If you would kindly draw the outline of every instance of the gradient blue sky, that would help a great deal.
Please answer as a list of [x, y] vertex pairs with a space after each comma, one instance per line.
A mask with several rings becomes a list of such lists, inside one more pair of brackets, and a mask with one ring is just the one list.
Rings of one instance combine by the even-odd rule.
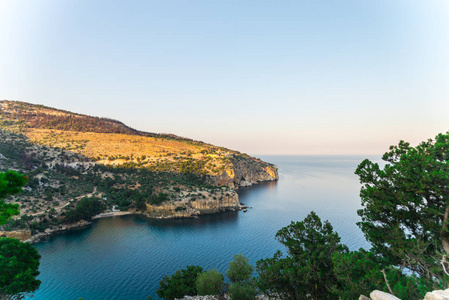
[[163, 0], [157, 1], [34, 0], [0, 0], [0, 99], [20, 100], [92, 115], [117, 119], [137, 129], [153, 132], [172, 133], [254, 154], [381, 154], [401, 139], [417, 143], [449, 129], [449, 0], [378, 0], [214, 1]]

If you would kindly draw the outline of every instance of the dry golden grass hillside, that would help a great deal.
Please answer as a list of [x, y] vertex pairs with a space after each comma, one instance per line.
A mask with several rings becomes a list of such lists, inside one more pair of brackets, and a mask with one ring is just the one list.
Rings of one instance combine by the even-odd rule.
[[32, 143], [39, 145], [45, 145], [57, 149], [61, 149], [80, 154], [101, 164], [118, 166], [135, 167], [144, 167], [154, 171], [183, 172], [210, 175], [232, 174], [233, 164], [229, 158], [237, 155], [253, 162], [268, 165], [261, 161], [235, 151], [172, 135], [149, 133], [133, 129], [120, 122], [111, 119], [88, 116], [19, 101], [10, 101], [2, 100], [0, 104], [0, 127], [9, 131], [20, 132], [29, 138]]
[[229, 161], [228, 156], [237, 152], [219, 148], [206, 144], [192, 143], [187, 141], [170, 139], [169, 138], [107, 133], [83, 132], [27, 128], [23, 133], [29, 138], [32, 143], [59, 148], [84, 155], [97, 161], [98, 163], [116, 165], [133, 164], [137, 167], [146, 167], [157, 170], [172, 171], [180, 171], [184, 165], [191, 163], [193, 161], [202, 166], [202, 173], [213, 175], [219, 174], [225, 169], [231, 167]]

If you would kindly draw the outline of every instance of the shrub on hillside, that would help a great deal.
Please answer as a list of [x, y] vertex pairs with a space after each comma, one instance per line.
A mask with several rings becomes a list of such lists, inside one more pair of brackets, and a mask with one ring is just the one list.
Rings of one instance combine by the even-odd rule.
[[187, 266], [187, 268], [176, 271], [177, 272], [170, 277], [165, 275], [160, 282], [160, 286], [157, 290], [157, 295], [161, 298], [168, 300], [172, 300], [176, 298], [181, 298], [187, 295], [194, 296], [192, 295], [197, 295], [196, 282], [198, 275], [202, 273], [203, 271], [202, 267], [193, 265], [191, 266]]
[[217, 269], [213, 269], [202, 273], [198, 275], [196, 282], [196, 287], [199, 295], [203, 296], [208, 295], [218, 295], [222, 293], [224, 285], [224, 277]]
[[82, 198], [78, 203], [75, 209], [70, 210], [66, 213], [65, 222], [69, 223], [73, 223], [82, 220], [91, 221], [92, 217], [100, 213], [104, 208], [104, 204], [100, 200], [100, 199], [96, 197], [90, 198]]
[[241, 254], [233, 255], [233, 260], [229, 263], [229, 267], [226, 272], [226, 276], [230, 279], [231, 283], [229, 287], [228, 294], [231, 300], [250, 300], [255, 299], [257, 294], [257, 290], [254, 283], [252, 279], [252, 275], [254, 271], [254, 267], [249, 264], [247, 258]]

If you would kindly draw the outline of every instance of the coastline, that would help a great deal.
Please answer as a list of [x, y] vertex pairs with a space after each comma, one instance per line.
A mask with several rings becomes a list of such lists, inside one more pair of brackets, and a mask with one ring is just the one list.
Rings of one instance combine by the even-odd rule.
[[[34, 235], [32, 235], [27, 239], [22, 242], [28, 242], [32, 244], [38, 243], [56, 234], [61, 233], [66, 231], [82, 229], [90, 226], [93, 223], [90, 221], [81, 220], [81, 221], [75, 223], [69, 224], [65, 224], [54, 227], [47, 228], [44, 232], [40, 232]], [[94, 216], [91, 220], [102, 218], [112, 217], [117, 216], [129, 215], [138, 214], [134, 212], [124, 211], [120, 211], [118, 212], [104, 213]]]
[[92, 220], [102, 218], [127, 215], [137, 214], [139, 213], [128, 211], [117, 211], [113, 212], [101, 213], [92, 217]]
[[76, 223], [60, 225], [56, 227], [47, 228], [44, 232], [40, 232], [34, 235], [33, 235], [28, 239], [23, 242], [28, 242], [31, 244], [37, 243], [55, 234], [66, 231], [71, 230], [73, 230], [85, 228], [92, 224], [92, 222], [82, 220]]
[[[238, 201], [238, 205], [235, 207], [222, 208], [214, 211], [199, 213], [194, 215], [184, 216], [179, 216], [175, 215], [169, 216], [155, 216], [151, 215], [146, 212], [126, 211], [117, 211], [111, 212], [101, 213], [92, 217], [92, 220], [96, 219], [128, 215], [140, 215], [150, 219], [171, 219], [194, 218], [198, 218], [202, 215], [222, 213], [222, 212], [240, 210], [246, 211], [247, 207], [242, 204]], [[81, 220], [81, 221], [75, 223], [69, 224], [65, 224], [48, 228], [44, 232], [40, 232], [34, 235], [32, 235], [27, 239], [23, 241], [32, 244], [38, 243], [56, 234], [71, 230], [76, 230], [85, 228], [91, 225], [92, 221]], [[254, 182], [249, 182], [249, 184], [245, 184], [237, 186], [236, 190], [238, 190], [238, 186], [243, 187], [253, 186], [263, 182], [276, 181], [279, 179], [277, 177], [273, 180], [262, 180]]]

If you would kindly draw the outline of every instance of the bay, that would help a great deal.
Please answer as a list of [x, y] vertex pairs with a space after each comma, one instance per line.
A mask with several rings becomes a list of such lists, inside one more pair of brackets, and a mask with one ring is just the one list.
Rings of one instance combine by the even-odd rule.
[[361, 207], [359, 198], [360, 184], [354, 172], [358, 164], [366, 157], [376, 161], [376, 157], [354, 156], [262, 156], [263, 160], [276, 164], [279, 168], [280, 178], [278, 182], [268, 182], [238, 190], [240, 201], [251, 208], [246, 212], [229, 212], [204, 216], [197, 219], [165, 220], [148, 220], [139, 216], [114, 217], [95, 220], [90, 228], [59, 234], [35, 245], [41, 255], [40, 273], [41, 286], [32, 299], [42, 300], [55, 299], [146, 299], [149, 295], [158, 300], [156, 290], [162, 277], [190, 265], [199, 265], [206, 269], [216, 268], [224, 273], [233, 255], [243, 253], [254, 266], [258, 259], [270, 257], [278, 250], [284, 249], [275, 239], [276, 232], [293, 221], [301, 221], [312, 211], [316, 212], [322, 220], [329, 220], [345, 244], [352, 250], [369, 247], [356, 223], [360, 220], [356, 212]]

